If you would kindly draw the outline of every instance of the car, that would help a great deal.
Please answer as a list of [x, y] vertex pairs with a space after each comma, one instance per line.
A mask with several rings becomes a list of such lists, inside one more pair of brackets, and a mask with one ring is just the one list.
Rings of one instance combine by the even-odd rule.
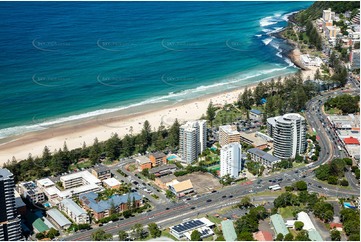
[[278, 181], [282, 181], [283, 179], [284, 178], [279, 178]]
[[316, 187], [321, 188], [323, 187], [319, 185]]
[[205, 202], [211, 202], [213, 200], [209, 199]]
[[295, 173], [299, 173], [298, 169], [297, 171], [296, 169]]
[[233, 198], [233, 195], [229, 195], [229, 198]]
[[169, 210], [169, 207], [166, 207], [166, 210]]
[[216, 193], [218, 191], [214, 190], [210, 193]]
[[193, 210], [196, 208], [194, 207], [189, 208], [192, 210]]
[[191, 200], [191, 198], [189, 197], [187, 198], [185, 199], [187, 200]]
[[269, 181], [270, 182], [272, 182], [271, 178]]
[[306, 175], [303, 175], [302, 178], [306, 178]]
[[222, 198], [226, 198], [228, 196], [224, 195], [223, 194]]

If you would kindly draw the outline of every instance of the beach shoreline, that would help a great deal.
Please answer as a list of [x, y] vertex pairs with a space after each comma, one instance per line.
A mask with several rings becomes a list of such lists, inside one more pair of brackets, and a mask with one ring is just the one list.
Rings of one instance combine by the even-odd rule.
[[[96, 116], [89, 118], [71, 121], [49, 128], [3, 139], [0, 145], [0, 166], [15, 157], [17, 161], [27, 158], [30, 154], [34, 157], [40, 157], [45, 146], [49, 148], [51, 152], [63, 147], [65, 141], [69, 150], [82, 147], [84, 142], [88, 146], [93, 144], [95, 137], [100, 141], [104, 141], [110, 138], [113, 133], [117, 133], [121, 138], [130, 133], [131, 128], [133, 134], [139, 133], [143, 126], [144, 121], [148, 120], [153, 130], [157, 129], [162, 122], [165, 127], [171, 126], [177, 118], [180, 123], [198, 119], [205, 114], [210, 101], [217, 105], [222, 105], [233, 103], [237, 100], [239, 95], [246, 88], [255, 88], [260, 81], [265, 83], [273, 79], [278, 79], [277, 76], [239, 87], [219, 93], [208, 94], [194, 99], [185, 100], [175, 104], [161, 107], [156, 107], [150, 110], [136, 112], [131, 114], [123, 110]], [[312, 75], [313, 70], [301, 70], [304, 77]], [[286, 75], [282, 75], [282, 81]], [[152, 106], [157, 106], [157, 104], [152, 104]]]

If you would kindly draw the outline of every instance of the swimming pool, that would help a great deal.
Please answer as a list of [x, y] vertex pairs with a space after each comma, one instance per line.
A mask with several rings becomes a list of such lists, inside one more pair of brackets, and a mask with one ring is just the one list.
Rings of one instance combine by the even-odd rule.
[[176, 158], [178, 157], [176, 155], [172, 155], [168, 157], [167, 160], [177, 159]]
[[353, 206], [350, 202], [345, 202], [343, 203], [345, 208], [352, 208], [353, 209], [357, 207]]

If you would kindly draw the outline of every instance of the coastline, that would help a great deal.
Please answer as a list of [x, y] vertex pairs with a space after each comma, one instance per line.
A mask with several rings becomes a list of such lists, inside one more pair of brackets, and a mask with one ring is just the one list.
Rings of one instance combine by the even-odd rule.
[[[39, 131], [32, 132], [17, 136], [14, 136], [6, 140], [7, 142], [0, 144], [0, 164], [1, 166], [14, 156], [17, 161], [27, 158], [30, 152], [33, 157], [40, 156], [46, 145], [52, 153], [56, 149], [62, 148], [65, 141], [69, 149], [82, 148], [84, 141], [87, 146], [92, 145], [95, 138], [97, 137], [99, 141], [104, 141], [110, 138], [113, 133], [117, 133], [121, 138], [130, 133], [131, 126], [134, 134], [141, 132], [144, 121], [148, 120], [153, 130], [157, 129], [161, 122], [167, 127], [173, 124], [176, 118], [181, 123], [192, 120], [199, 119], [206, 111], [210, 100], [214, 104], [223, 105], [235, 102], [246, 87], [252, 89], [256, 87], [258, 82], [257, 82], [220, 93], [206, 95], [201, 97], [180, 102], [176, 104], [157, 108], [157, 104], [152, 104], [152, 109], [147, 111], [137, 112], [129, 114], [129, 110], [110, 113], [93, 117], [89, 119], [72, 121], [58, 126]], [[314, 70], [302, 70], [303, 78], [314, 74]], [[265, 83], [271, 80], [272, 78], [264, 80], [259, 80]], [[283, 82], [285, 76], [281, 76]], [[278, 76], [273, 78], [277, 80]]]

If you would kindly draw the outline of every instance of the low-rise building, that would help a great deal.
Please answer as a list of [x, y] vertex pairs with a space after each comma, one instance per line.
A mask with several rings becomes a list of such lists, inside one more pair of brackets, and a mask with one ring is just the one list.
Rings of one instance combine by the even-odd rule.
[[121, 185], [121, 184], [117, 179], [113, 178], [110, 178], [103, 180], [103, 185], [105, 188], [112, 189], [119, 189]]
[[322, 61], [319, 57], [313, 57], [308, 54], [304, 54], [306, 55], [300, 55], [301, 61], [303, 65], [307, 67], [310, 66], [314, 66], [319, 67], [321, 66], [323, 62]]
[[52, 224], [56, 226], [59, 229], [68, 229], [72, 223], [60, 212], [56, 209], [51, 209], [46, 211], [47, 215], [47, 217]]
[[82, 172], [71, 173], [73, 174], [65, 175], [60, 177], [60, 181], [62, 182], [62, 187], [65, 189], [73, 188], [81, 186], [86, 185], [92, 184], [101, 185], [101, 180], [96, 177], [89, 172], [87, 171], [80, 171]]
[[223, 236], [226, 242], [227, 241], [236, 241], [237, 239], [237, 235], [235, 231], [234, 225], [232, 220], [225, 220], [221, 222]]
[[306, 212], [301, 212], [297, 214], [297, 221], [299, 221], [303, 222], [304, 226], [303, 225], [303, 230], [306, 230], [308, 233], [309, 238], [313, 241], [323, 241], [322, 237], [321, 236], [316, 229], [312, 221], [309, 216]]
[[201, 238], [205, 238], [210, 236], [214, 234], [211, 228], [215, 227], [214, 226], [214, 223], [205, 218], [201, 218], [199, 219], [195, 219], [181, 223], [177, 225], [170, 227], [170, 233], [178, 239], [181, 239], [185, 237], [189, 239], [190, 241], [190, 235], [194, 230], [198, 230], [201, 234]]
[[269, 168], [271, 168], [276, 164], [282, 161], [281, 160], [281, 159], [270, 154], [257, 148], [252, 148], [248, 150], [247, 153], [250, 154], [252, 160], [258, 162], [259, 162], [263, 165]]
[[282, 216], [278, 214], [270, 215], [271, 223], [275, 231], [275, 234], [278, 235], [279, 233], [283, 234], [283, 236], [287, 235], [289, 232], [289, 231], [286, 226]]
[[91, 174], [97, 178], [101, 180], [105, 180], [106, 179], [111, 178], [111, 172], [109, 168], [105, 166], [102, 165], [98, 165], [98, 166], [91, 169]]
[[168, 165], [164, 165], [153, 168], [149, 170], [149, 174], [154, 174], [156, 178], [157, 177], [160, 177], [165, 176], [171, 174], [172, 174], [177, 170], [177, 166], [174, 164], [166, 164]]
[[251, 145], [256, 148], [263, 149], [268, 148], [268, 143], [262, 138], [255, 133], [257, 132], [248, 133], [244, 132], [240, 132], [240, 138], [241, 142], [243, 142], [247, 144]]
[[110, 216], [112, 213], [112, 208], [117, 213], [125, 211], [129, 209], [128, 205], [129, 203], [136, 208], [140, 207], [142, 204], [142, 197], [137, 193], [132, 193], [121, 195], [115, 195], [111, 196], [108, 200], [102, 200], [98, 201], [97, 199], [98, 195], [93, 192], [89, 193], [83, 194], [79, 197], [80, 202], [85, 209], [91, 211], [95, 219], [98, 220]]
[[173, 182], [172, 181], [177, 179], [177, 177], [175, 175], [171, 174], [170, 175], [159, 177], [155, 178], [155, 179], [154, 183], [159, 187], [164, 190], [167, 190], [168, 188], [169, 183]]
[[152, 167], [155, 167], [163, 164], [167, 164], [167, 162], [166, 155], [162, 152], [154, 152], [156, 153], [151, 153], [149, 154], [149, 158], [152, 164]]
[[263, 116], [263, 112], [259, 110], [255, 109], [251, 109], [249, 113], [251, 119], [256, 120], [262, 120]]
[[140, 156], [136, 158], [136, 161], [138, 166], [138, 170], [141, 171], [145, 169], [151, 169], [152, 167], [152, 163], [150, 159], [148, 157], [144, 156]]
[[23, 197], [28, 200], [32, 203], [34, 204], [39, 203], [41, 203], [45, 201], [45, 195], [43, 191], [37, 186], [35, 182], [31, 181], [29, 182], [23, 182], [18, 185], [18, 187], [20, 194], [22, 194]]
[[60, 202], [59, 207], [59, 209], [67, 214], [75, 223], [80, 224], [88, 224], [90, 221], [89, 214], [88, 216], [87, 212], [74, 202], [73, 200], [69, 199], [64, 199]]
[[170, 190], [178, 197], [181, 197], [190, 193], [193, 193], [194, 191], [194, 189], [190, 179], [180, 182], [177, 180], [175, 180], [168, 185]]
[[273, 238], [271, 233], [267, 231], [259, 231], [255, 233], [253, 233], [253, 238], [258, 241], [273, 241]]

